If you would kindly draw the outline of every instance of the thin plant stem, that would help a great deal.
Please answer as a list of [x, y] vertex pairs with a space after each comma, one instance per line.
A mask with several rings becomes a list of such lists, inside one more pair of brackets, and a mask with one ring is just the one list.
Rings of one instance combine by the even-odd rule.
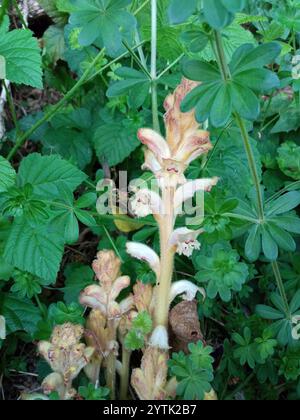
[[120, 374], [120, 400], [127, 400], [128, 398], [129, 379], [130, 361], [132, 352], [131, 351], [126, 349], [124, 345], [123, 344], [122, 353], [122, 368]]
[[248, 133], [244, 122], [242, 118], [236, 113], [236, 121], [241, 133], [246, 153], [248, 159], [249, 167], [255, 187], [257, 198], [258, 214], [262, 223], [265, 219], [264, 214], [264, 205], [261, 187], [260, 179], [258, 173], [254, 155], [251, 145]]
[[[106, 380], [107, 386], [110, 390], [111, 392], [110, 396], [111, 400], [115, 400], [116, 398], [116, 356], [114, 352], [115, 351], [111, 351], [106, 360]], [[116, 334], [115, 321], [113, 320], [109, 320], [107, 325], [109, 332], [111, 341], [116, 341]]]
[[[255, 158], [246, 126], [244, 121], [238, 113], [235, 113], [235, 120], [240, 130], [248, 160], [249, 167], [250, 171], [256, 191], [259, 222], [263, 225], [265, 223], [264, 206], [264, 201], [262, 193], [261, 184], [256, 165]], [[231, 79], [230, 71], [226, 60], [221, 32], [217, 31], [214, 31], [216, 48], [217, 58], [222, 76], [225, 81], [230, 81]], [[288, 315], [289, 313], [289, 306], [287, 297], [277, 261], [272, 261], [272, 266], [277, 285], [285, 306]]]
[[17, 137], [21, 132], [21, 131], [17, 117], [16, 111], [13, 100], [11, 92], [7, 85], [6, 80], [4, 80], [3, 83], [4, 88], [6, 95], [7, 100], [11, 114], [13, 121], [14, 125], [16, 129]]
[[160, 234], [160, 240], [161, 270], [157, 286], [158, 290], [157, 295], [157, 299], [154, 317], [155, 326], [161, 326], [168, 327], [169, 302], [170, 290], [172, 281], [174, 265], [174, 253], [170, 248], [169, 241], [174, 228], [174, 196], [175, 192], [174, 188], [167, 187], [162, 189], [162, 198], [165, 214], [159, 222]]
[[157, 0], [151, 0], [151, 85], [152, 105], [153, 127], [157, 132], [160, 132], [160, 128], [158, 110], [158, 106], [157, 83]]
[[288, 301], [284, 286], [281, 275], [279, 267], [277, 260], [276, 260], [272, 262], [272, 266], [276, 281], [280, 295], [283, 301], [287, 317], [290, 317], [290, 310]]
[[0, 8], [0, 25], [2, 24], [4, 17], [6, 14], [8, 10], [10, 1], [8, 0], [3, 0]]

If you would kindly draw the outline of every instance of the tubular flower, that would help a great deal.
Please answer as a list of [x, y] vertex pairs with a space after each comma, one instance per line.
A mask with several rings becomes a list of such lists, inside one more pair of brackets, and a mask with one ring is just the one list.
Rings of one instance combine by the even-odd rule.
[[[84, 331], [82, 326], [78, 325], [74, 325], [70, 323], [66, 323], [55, 327], [52, 334], [50, 342], [45, 341], [41, 341], [38, 346], [40, 354], [42, 355], [51, 367], [54, 372], [61, 375], [67, 392], [71, 389], [72, 382], [80, 372], [89, 362], [94, 352], [94, 349], [80, 342]], [[56, 376], [56, 383], [59, 376]]]
[[116, 256], [113, 251], [102, 251], [97, 254], [97, 259], [94, 261], [92, 266], [99, 281], [99, 285], [96, 284], [86, 287], [80, 295], [79, 299], [81, 304], [100, 311], [105, 318], [119, 320], [122, 315], [130, 309], [133, 303], [132, 297], [127, 298], [125, 302], [117, 303], [116, 300], [122, 290], [126, 288], [130, 285], [130, 278], [127, 276], [118, 277], [120, 273], [120, 268], [121, 262]]
[[162, 205], [162, 200], [158, 194], [147, 189], [140, 189], [134, 196], [130, 201], [131, 210], [135, 216], [140, 217], [145, 217], [151, 214], [154, 215], [158, 215], [163, 212]]
[[187, 228], [183, 227], [184, 228], [179, 228], [174, 230], [171, 236], [170, 241], [170, 246], [176, 252], [180, 255], [184, 255], [190, 257], [194, 250], [200, 250], [201, 246], [200, 242], [197, 239], [200, 234], [205, 231], [203, 229], [195, 230], [191, 230]]
[[158, 278], [160, 271], [160, 260], [157, 254], [149, 247], [141, 243], [135, 242], [127, 242], [126, 247], [127, 253], [133, 257], [137, 259], [148, 263], [151, 269], [152, 269], [156, 274]]
[[187, 280], [181, 280], [173, 283], [171, 287], [170, 296], [170, 303], [172, 303], [174, 299], [178, 296], [181, 296], [184, 300], [189, 301], [190, 301], [194, 300], [198, 292], [202, 295], [204, 300], [206, 298], [206, 294], [204, 289], [197, 286], [193, 283]]
[[184, 172], [192, 161], [211, 150], [212, 146], [209, 137], [209, 132], [199, 129], [199, 125], [195, 119], [194, 111], [187, 113], [182, 113], [180, 109], [181, 102], [188, 93], [195, 87], [195, 83], [184, 79], [173, 94], [168, 96], [164, 104], [166, 111], [165, 117], [166, 133], [166, 140], [159, 134], [148, 128], [140, 129], [138, 133], [138, 138], [148, 149], [145, 153], [145, 163], [142, 169], [150, 169], [156, 176], [161, 181], [170, 186], [174, 186], [185, 183]]
[[142, 361], [141, 368], [134, 369], [131, 380], [132, 385], [137, 393], [140, 400], [165, 400], [176, 395], [176, 389], [167, 382], [168, 367], [167, 365], [168, 357], [167, 353], [156, 348], [148, 347], [145, 351]]

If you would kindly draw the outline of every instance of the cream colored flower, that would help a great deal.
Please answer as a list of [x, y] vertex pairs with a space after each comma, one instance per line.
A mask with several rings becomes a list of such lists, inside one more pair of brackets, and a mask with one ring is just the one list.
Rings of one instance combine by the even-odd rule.
[[200, 234], [204, 232], [204, 229], [192, 230], [184, 227], [182, 228], [175, 229], [171, 236], [170, 241], [170, 246], [180, 255], [184, 255], [188, 257], [192, 255], [194, 250], [200, 250], [201, 246], [200, 242], [197, 239]]
[[149, 247], [141, 243], [135, 242], [127, 242], [126, 246], [126, 250], [128, 254], [137, 259], [141, 261], [147, 262], [152, 270], [156, 273], [157, 277], [159, 277], [160, 269], [160, 260], [157, 254]]

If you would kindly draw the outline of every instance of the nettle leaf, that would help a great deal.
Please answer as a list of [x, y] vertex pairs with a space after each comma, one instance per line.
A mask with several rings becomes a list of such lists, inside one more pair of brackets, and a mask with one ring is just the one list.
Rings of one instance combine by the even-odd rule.
[[6, 78], [15, 83], [29, 85], [40, 89], [43, 87], [42, 78], [42, 68], [41, 53], [37, 39], [32, 36], [33, 35], [31, 31], [23, 29], [21, 30], [18, 29], [1, 35], [0, 40], [0, 55], [4, 57], [6, 68]]
[[66, 186], [73, 192], [87, 177], [84, 173], [68, 162], [62, 159], [58, 155], [44, 156], [34, 153], [22, 160], [18, 173], [18, 185], [23, 186], [26, 184], [30, 184], [34, 187], [34, 192], [42, 197], [46, 198], [59, 196], [58, 188], [61, 186]]
[[120, 122], [116, 122], [104, 124], [97, 128], [94, 134], [94, 143], [97, 155], [100, 162], [107, 162], [109, 166], [115, 166], [123, 161], [138, 147], [140, 143], [137, 138], [136, 133], [136, 125], [128, 120]]
[[0, 156], [0, 192], [2, 192], [6, 191], [15, 184], [16, 178], [16, 173], [14, 169], [13, 169], [11, 165], [4, 157]]
[[32, 335], [35, 332], [37, 323], [41, 320], [41, 316], [40, 311], [29, 299], [25, 298], [21, 298], [17, 297], [13, 294], [3, 293], [0, 299], [0, 312], [5, 318], [6, 322], [7, 334], [13, 333], [17, 331], [24, 331]]
[[131, 0], [72, 0], [72, 4], [76, 7], [76, 11], [71, 12], [70, 23], [74, 25], [79, 25], [82, 29], [79, 35], [79, 43], [83, 46], [88, 46], [94, 43], [97, 39], [101, 39], [104, 46], [109, 54], [114, 55], [118, 53], [121, 48], [124, 49], [122, 45], [122, 34], [120, 30], [122, 28], [123, 31], [132, 32], [136, 26], [136, 18], [125, 9], [131, 2]]
[[183, 0], [171, 0], [168, 10], [168, 14], [169, 18], [171, 24], [179, 24], [184, 22], [195, 12], [198, 2], [198, 0], [186, 0], [183, 8], [182, 1]]
[[10, 234], [5, 247], [4, 256], [5, 261], [17, 268], [21, 270], [26, 271], [43, 279], [51, 283], [55, 281], [63, 253], [63, 239], [60, 232], [51, 231], [46, 227], [27, 223], [23, 218], [15, 220], [12, 226]]

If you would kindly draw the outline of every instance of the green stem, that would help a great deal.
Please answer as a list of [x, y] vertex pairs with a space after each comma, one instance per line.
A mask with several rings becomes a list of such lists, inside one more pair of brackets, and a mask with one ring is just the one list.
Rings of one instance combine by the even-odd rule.
[[[247, 129], [244, 121], [238, 113], [235, 113], [235, 120], [240, 130], [248, 160], [250, 170], [256, 192], [259, 222], [263, 224], [265, 220], [264, 209], [264, 201], [262, 193], [261, 184], [256, 165], [255, 158], [250, 141]], [[225, 81], [230, 81], [231, 77], [225, 55], [222, 37], [221, 33], [218, 31], [214, 31], [215, 38], [217, 58], [222, 76]], [[288, 315], [289, 313], [289, 308], [288, 301], [283, 282], [277, 261], [272, 262], [272, 266], [277, 285], [285, 306]]]
[[279, 291], [280, 294], [284, 304], [287, 317], [290, 317], [290, 310], [288, 301], [284, 286], [279, 268], [277, 260], [276, 259], [273, 263], [272, 261], [272, 266], [275, 277]]
[[13, 0], [14, 6], [17, 12], [19, 19], [20, 19], [24, 29], [28, 29], [28, 25], [27, 24], [19, 7], [17, 0]]
[[3, 84], [5, 91], [7, 100], [12, 117], [16, 130], [17, 136], [21, 133], [21, 131], [17, 117], [16, 111], [12, 97], [11, 91], [8, 87], [5, 80], [4, 79]]
[[224, 80], [226, 80], [226, 81], [231, 79], [231, 75], [229, 67], [227, 63], [226, 57], [225, 55], [222, 37], [222, 35], [219, 31], [215, 31], [214, 33], [215, 35], [215, 39], [216, 49], [218, 56], [218, 62], [220, 63], [221, 67], [221, 72]]
[[152, 84], [151, 82], [152, 105], [153, 127], [155, 131], [160, 132], [160, 128], [158, 110], [158, 106], [157, 83], [157, 0], [151, 0], [151, 76]]
[[3, 0], [2, 3], [1, 7], [0, 8], [0, 25], [2, 24], [4, 17], [6, 14], [8, 10], [10, 1], [8, 0]]
[[244, 122], [242, 118], [236, 113], [236, 121], [241, 133], [244, 144], [245, 149], [247, 156], [250, 170], [255, 187], [257, 197], [258, 215], [262, 223], [265, 219], [264, 214], [264, 204], [261, 187], [260, 179], [258, 173], [254, 155], [251, 145], [248, 133]]

